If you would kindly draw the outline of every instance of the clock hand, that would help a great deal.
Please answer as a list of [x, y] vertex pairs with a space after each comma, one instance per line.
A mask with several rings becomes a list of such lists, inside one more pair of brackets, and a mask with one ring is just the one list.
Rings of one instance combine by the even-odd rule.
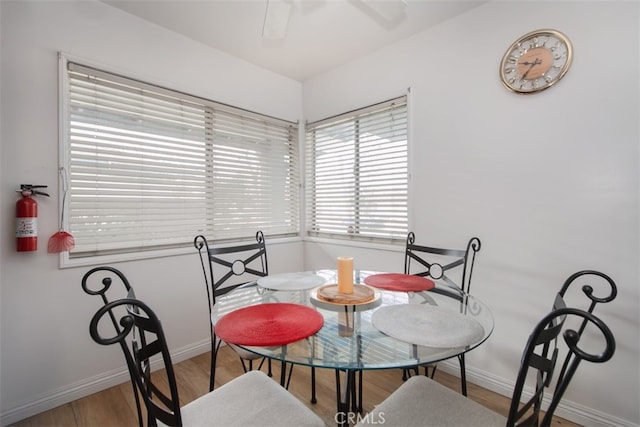
[[522, 77], [522, 79], [526, 79], [526, 77], [534, 66], [537, 65], [542, 64], [542, 60], [538, 58], [536, 58], [534, 62], [530, 63], [528, 62], [522, 63], [525, 65], [530, 65], [530, 66], [527, 70]]
[[523, 80], [527, 78], [526, 77], [531, 70], [536, 64], [537, 63], [531, 63], [530, 67], [527, 70], [523, 75], [522, 78]]

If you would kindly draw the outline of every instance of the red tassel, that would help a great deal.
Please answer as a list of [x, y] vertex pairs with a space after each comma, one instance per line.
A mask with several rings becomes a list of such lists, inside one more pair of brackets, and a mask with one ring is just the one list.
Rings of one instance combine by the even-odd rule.
[[48, 253], [59, 253], [71, 250], [75, 247], [75, 241], [72, 235], [65, 231], [61, 230], [50, 237], [48, 243]]

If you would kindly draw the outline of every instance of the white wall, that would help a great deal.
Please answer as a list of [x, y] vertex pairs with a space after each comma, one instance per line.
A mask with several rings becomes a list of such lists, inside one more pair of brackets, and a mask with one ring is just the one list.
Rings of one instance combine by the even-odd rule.
[[[87, 324], [100, 303], [82, 291], [79, 280], [89, 267], [58, 270], [58, 256], [45, 253], [47, 240], [58, 228], [58, 99], [58, 50], [100, 64], [116, 71], [222, 102], [293, 121], [302, 118], [302, 88], [300, 83], [264, 70], [148, 23], [96, 1], [61, 2], [1, 1], [2, 102], [0, 231], [1, 339], [1, 408], [3, 425], [52, 407], [107, 385], [111, 375], [122, 372], [124, 361], [117, 348], [104, 348], [91, 341]], [[209, 338], [205, 291], [196, 252], [193, 247], [185, 256], [114, 264], [128, 276], [138, 295], [150, 303], [162, 318], [171, 347], [185, 357], [207, 350]], [[52, 195], [51, 199], [39, 198], [40, 246], [37, 253], [15, 253], [14, 212], [20, 183], [47, 184]], [[276, 272], [302, 268], [302, 242], [278, 244], [269, 240], [270, 270]], [[112, 381], [127, 381], [126, 376], [115, 376]]]
[[[611, 275], [619, 286], [619, 297], [607, 306], [598, 307], [597, 313], [610, 325], [617, 339], [617, 353], [605, 366], [582, 366], [566, 396], [564, 409], [557, 413], [588, 425], [639, 425], [639, 353], [639, 168], [640, 15], [638, 2], [492, 2], [420, 34], [304, 83], [304, 119], [312, 121], [400, 95], [410, 86], [412, 185], [411, 224], [419, 242], [434, 246], [463, 247], [471, 236], [479, 236], [482, 242], [474, 273], [473, 293], [490, 304], [495, 317], [495, 330], [488, 342], [468, 355], [467, 365], [474, 381], [509, 395], [516, 374], [525, 340], [537, 320], [550, 309], [554, 296], [568, 275], [582, 269], [598, 269]], [[567, 34], [575, 47], [574, 63], [565, 78], [546, 92], [528, 96], [512, 94], [502, 86], [498, 73], [501, 56], [517, 37], [539, 28], [555, 28]], [[403, 258], [401, 253], [305, 242], [306, 268], [320, 267], [338, 254], [353, 254], [359, 268], [403, 270]]]
[[[640, 425], [639, 385], [638, 226], [639, 11], [637, 2], [563, 2], [553, 3], [493, 2], [430, 30], [301, 85], [144, 22], [98, 2], [0, 2], [1, 69], [0, 222], [1, 349], [0, 382], [2, 425], [95, 390], [123, 366], [118, 349], [99, 348], [88, 336], [88, 321], [98, 303], [80, 290], [80, 278], [87, 268], [58, 270], [58, 259], [41, 248], [36, 254], [16, 254], [13, 248], [13, 215], [17, 185], [26, 182], [48, 184], [54, 197], [40, 201], [41, 243], [57, 230], [57, 51], [63, 51], [136, 76], [213, 99], [290, 120], [305, 118], [311, 121], [402, 94], [411, 86], [413, 186], [412, 227], [421, 241], [448, 246], [462, 246], [472, 234], [483, 239], [474, 280], [474, 293], [491, 304], [497, 325], [489, 342], [469, 354], [468, 363], [473, 380], [506, 392], [514, 377], [527, 333], [547, 309], [565, 277], [582, 268], [595, 268], [610, 273], [619, 284], [620, 298], [598, 311], [615, 332], [619, 347], [612, 361], [602, 366], [583, 366], [567, 396], [568, 409], [578, 413], [562, 415], [590, 424]], [[186, 356], [206, 348], [208, 336], [202, 284], [194, 254], [117, 264], [163, 319], [172, 348]], [[501, 86], [497, 72], [501, 56], [510, 43], [525, 32], [547, 26], [567, 33], [575, 45], [575, 62], [566, 77], [554, 88], [533, 96], [515, 96]], [[310, 243], [270, 245], [271, 271], [331, 266], [337, 254], [353, 253], [358, 268], [402, 269], [400, 252]]]

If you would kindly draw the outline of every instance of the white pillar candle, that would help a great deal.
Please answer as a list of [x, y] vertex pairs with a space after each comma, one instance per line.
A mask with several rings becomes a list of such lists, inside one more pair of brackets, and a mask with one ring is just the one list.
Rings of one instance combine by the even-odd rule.
[[338, 257], [338, 292], [345, 294], [353, 294], [353, 257]]

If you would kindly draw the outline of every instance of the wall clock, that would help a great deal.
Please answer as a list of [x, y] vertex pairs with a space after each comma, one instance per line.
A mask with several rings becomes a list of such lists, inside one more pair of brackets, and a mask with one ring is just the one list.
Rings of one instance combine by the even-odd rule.
[[573, 53], [571, 43], [567, 36], [558, 31], [550, 29], [542, 29], [525, 34], [517, 40], [508, 48], [503, 57], [500, 66], [500, 75], [503, 83], [511, 91], [522, 94], [532, 94], [547, 89], [559, 81], [566, 73], [571, 65]]

